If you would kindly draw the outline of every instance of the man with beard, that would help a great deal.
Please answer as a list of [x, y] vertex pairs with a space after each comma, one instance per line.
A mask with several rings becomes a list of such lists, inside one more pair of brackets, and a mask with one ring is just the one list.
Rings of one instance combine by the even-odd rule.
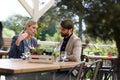
[[[73, 32], [74, 28], [74, 23], [70, 20], [65, 20], [61, 22], [60, 27], [60, 33], [63, 38], [60, 42], [60, 45], [59, 43], [58, 48], [60, 48], [60, 57], [62, 54], [62, 52], [66, 52], [66, 59], [63, 60], [66, 61], [70, 61], [77, 62], [82, 61], [80, 59], [81, 53], [81, 49], [82, 47], [80, 38], [76, 36]], [[69, 71], [70, 70], [61, 70], [63, 71], [58, 71], [56, 74], [56, 80], [64, 80], [68, 77], [66, 77]], [[61, 58], [60, 59], [62, 62]], [[73, 78], [75, 77], [70, 77]]]
[[61, 35], [63, 38], [60, 42], [59, 46], [60, 48], [60, 52], [61, 52], [65, 51], [67, 55], [66, 54], [66, 59], [70, 60], [68, 61], [72, 61], [76, 62], [80, 61], [81, 51], [82, 46], [81, 43], [81, 39], [78, 37], [73, 33], [74, 27], [74, 23], [70, 20], [65, 20], [61, 22], [60, 27], [60, 31]]

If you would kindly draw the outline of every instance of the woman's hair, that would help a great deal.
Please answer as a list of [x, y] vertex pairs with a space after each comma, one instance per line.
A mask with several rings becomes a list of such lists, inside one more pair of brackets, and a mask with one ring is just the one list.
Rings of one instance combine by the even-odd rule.
[[37, 22], [32, 20], [31, 18], [28, 22], [27, 20], [24, 30], [25, 32], [26, 28], [31, 26], [37, 24]]

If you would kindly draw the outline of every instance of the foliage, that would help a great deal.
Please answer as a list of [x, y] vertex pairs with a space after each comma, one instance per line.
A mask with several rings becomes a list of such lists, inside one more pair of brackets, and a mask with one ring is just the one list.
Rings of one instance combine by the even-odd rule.
[[94, 72], [94, 71], [90, 69], [87, 73], [86, 76], [86, 78], [91, 78], [93, 76]]
[[61, 36], [59, 32], [58, 31], [52, 36], [51, 36], [47, 34], [46, 35], [46, 40], [48, 41], [52, 41], [59, 42], [61, 40]]
[[59, 2], [55, 5], [57, 5], [57, 11], [59, 11], [59, 16], [61, 16], [61, 19], [72, 19], [74, 21], [75, 25], [76, 27], [77, 25], [78, 31], [78, 36], [82, 38], [82, 31], [83, 33], [82, 26], [82, 22], [84, 17], [85, 11], [85, 9], [83, 5], [82, 0], [62, 0], [58, 1]]
[[37, 34], [35, 35], [36, 39], [40, 39], [41, 38], [40, 34], [41, 36], [42, 29], [43, 31], [46, 27], [44, 24], [39, 21], [38, 22]]
[[[110, 40], [114, 39], [114, 31], [115, 27], [119, 29], [119, 18], [116, 17], [119, 16], [120, 8], [118, 8], [119, 6], [119, 4], [115, 4], [115, 2], [114, 1], [110, 1], [106, 0], [107, 1], [98, 1], [88, 2], [89, 5], [90, 3], [88, 10], [88, 15], [86, 15], [85, 19], [87, 26], [87, 33], [90, 33], [87, 35], [92, 36], [96, 37], [94, 38], [98, 37], [103, 40], [109, 39]], [[114, 13], [115, 12], [117, 13]]]
[[[45, 41], [46, 39], [46, 34], [50, 35], [48, 36], [53, 36], [56, 31], [56, 26], [59, 21], [59, 19], [56, 14], [57, 14], [57, 13], [54, 8], [53, 6], [52, 8], [47, 11], [39, 20], [41, 23], [45, 24], [45, 28], [41, 31], [40, 37], [41, 36], [40, 40]], [[52, 14], [51, 15], [51, 13], [52, 13]]]
[[84, 50], [84, 54], [87, 55], [98, 55], [107, 56], [109, 52], [112, 53], [112, 54], [117, 56], [118, 54], [117, 48], [112, 45], [103, 45], [105, 44], [101, 45], [95, 44], [96, 45], [92, 44], [91, 45], [90, 44], [88, 48], [87, 46]]
[[53, 53], [53, 49], [54, 51], [55, 46], [50, 46], [46, 45], [48, 46], [42, 45], [38, 45], [38, 47], [29, 51], [31, 51], [31, 54], [43, 55], [47, 54], [45, 55], [52, 55]]
[[17, 15], [13, 15], [11, 16], [5, 21], [3, 25], [5, 25], [3, 26], [14, 31], [16, 35], [18, 33], [23, 29], [26, 22], [26, 21], [30, 18], [26, 17], [16, 14]]
[[120, 10], [120, 3], [116, 3], [116, 1], [112, 1], [112, 0], [110, 1], [107, 0], [103, 1], [99, 1], [87, 2], [89, 3], [88, 6], [88, 15], [86, 15], [85, 19], [87, 26], [86, 32], [89, 33], [87, 34], [95, 38], [98, 37], [103, 40], [115, 40], [117, 43], [118, 38], [119, 40], [119, 35], [118, 37], [120, 29], [120, 14], [119, 16]]
[[[78, 28], [79, 24], [78, 26], [79, 22], [78, 18], [79, 20], [77, 13], [80, 11], [76, 10], [77, 11], [76, 13], [73, 9], [75, 8], [71, 9], [67, 9], [64, 7], [61, 6], [65, 6], [63, 5], [68, 6], [70, 6], [63, 3], [65, 2], [62, 1], [60, 2], [56, 3], [58, 4], [53, 5], [53, 7], [48, 10], [39, 20], [41, 22], [44, 24], [45, 24], [46, 28], [44, 28], [44, 31], [43, 29], [40, 36], [42, 37], [39, 39], [44, 41], [45, 40], [50, 40], [51, 39], [52, 40], [59, 41], [57, 40], [59, 39], [55, 40], [57, 38], [53, 39], [52, 35], [53, 36], [57, 35], [56, 34], [57, 28], [60, 24], [60, 21], [64, 19], [72, 19], [74, 21], [75, 25], [75, 30], [78, 31], [79, 29]], [[80, 31], [80, 33], [78, 32], [77, 31], [77, 35], [78, 33], [81, 34], [82, 31]], [[51, 37], [52, 37], [52, 39], [50, 38]], [[59, 5], [60, 4], [62, 5]]]
[[44, 51], [45, 50], [40, 48], [36, 48], [31, 50], [31, 54], [34, 54], [43, 55]]
[[[56, 34], [57, 28], [59, 25], [61, 20], [66, 19], [72, 19], [74, 22], [75, 23], [75, 27], [76, 31], [78, 31], [80, 32], [78, 32], [76, 33], [81, 35], [82, 31], [80, 31], [79, 30], [81, 30], [77, 27], [81, 27], [80, 24], [82, 24], [78, 21], [81, 21], [78, 19], [81, 19], [80, 16], [81, 18], [80, 14], [82, 14], [79, 10], [81, 9], [77, 10], [79, 6], [82, 10], [82, 7], [80, 7], [81, 5], [79, 4], [82, 4], [78, 2], [80, 2], [79, 0], [75, 1], [67, 1], [71, 3], [67, 4], [64, 2], [66, 2], [65, 0], [58, 2], [54, 5], [53, 6], [53, 7], [48, 10], [39, 20], [41, 23], [45, 24], [46, 28], [44, 28], [41, 32], [40, 36], [41, 36], [40, 40], [44, 41], [49, 39], [50, 37], [48, 36], [54, 36], [55, 32]], [[75, 4], [73, 9], [71, 5], [73, 3], [77, 4], [76, 3], [78, 4], [76, 6]], [[68, 7], [70, 8], [65, 8]], [[71, 7], [69, 7], [70, 5]]]
[[[90, 0], [85, 0], [84, 4], [87, 6], [85, 6], [87, 13], [84, 19], [85, 19], [85, 22], [87, 26], [86, 29], [87, 34], [92, 37], [97, 38], [97, 37], [101, 39], [102, 40], [106, 41], [107, 40], [114, 40], [116, 44], [117, 49], [119, 54], [118, 55], [118, 60], [117, 58], [114, 64], [116, 65], [115, 68], [117, 72], [118, 75], [120, 72], [120, 68], [119, 70], [120, 64], [119, 66], [120, 60], [120, 14], [119, 16], [120, 10], [120, 1], [118, 0], [92, 0], [88, 1]], [[120, 76], [116, 76], [118, 77], [118, 80], [120, 79]]]
[[[17, 14], [15, 15], [10, 16], [4, 23], [3, 21], [3, 24], [5, 29], [3, 34], [6, 38], [6, 36], [10, 37], [11, 36], [12, 37], [14, 33], [15, 32], [15, 34], [19, 33], [24, 27], [26, 23], [26, 21], [27, 21], [31, 18], [25, 17]], [[40, 39], [40, 37], [41, 31], [45, 29], [45, 25], [39, 21], [38, 20], [38, 25], [37, 34], [34, 36], [38, 39]], [[8, 29], [10, 30], [10, 31], [9, 35], [8, 32], [5, 30]], [[11, 30], [14, 31], [14, 32], [11, 32]]]
[[3, 33], [2, 31], [3, 35], [3, 38], [6, 38], [4, 37], [8, 38], [12, 38], [15, 34], [15, 32], [14, 31], [7, 28], [3, 28]]
[[84, 54], [93, 55], [96, 53], [100, 55], [104, 55], [102, 56], [106, 55], [105, 56], [110, 52], [114, 54], [114, 55], [118, 55], [118, 53], [114, 40], [111, 45], [109, 42], [109, 45], [99, 39], [97, 39], [93, 42], [88, 44], [88, 45], [84, 50]]

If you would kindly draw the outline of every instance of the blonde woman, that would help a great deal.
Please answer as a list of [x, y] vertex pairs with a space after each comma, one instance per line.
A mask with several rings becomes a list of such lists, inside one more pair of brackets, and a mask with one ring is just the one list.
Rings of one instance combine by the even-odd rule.
[[29, 50], [33, 48], [37, 47], [37, 42], [35, 38], [32, 37], [36, 34], [37, 30], [38, 27], [37, 22], [33, 21], [34, 20], [29, 20], [26, 24], [26, 25], [23, 31], [19, 33], [19, 35], [18, 36], [14, 36], [12, 39], [11, 47], [9, 53], [8, 52], [9, 58], [19, 58], [24, 55], [21, 54], [23, 53], [27, 50]]

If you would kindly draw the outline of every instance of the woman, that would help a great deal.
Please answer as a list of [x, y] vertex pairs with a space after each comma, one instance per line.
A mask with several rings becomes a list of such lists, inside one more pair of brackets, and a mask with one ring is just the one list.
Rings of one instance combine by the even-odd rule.
[[14, 36], [12, 39], [11, 47], [9, 53], [8, 52], [9, 58], [19, 58], [24, 55], [21, 54], [24, 53], [24, 52], [34, 48], [37, 47], [37, 42], [35, 38], [34, 40], [33, 36], [36, 34], [38, 26], [37, 27], [37, 22], [33, 21], [34, 20], [29, 20], [26, 24], [26, 25], [23, 31], [21, 32], [20, 32], [18, 36]]

